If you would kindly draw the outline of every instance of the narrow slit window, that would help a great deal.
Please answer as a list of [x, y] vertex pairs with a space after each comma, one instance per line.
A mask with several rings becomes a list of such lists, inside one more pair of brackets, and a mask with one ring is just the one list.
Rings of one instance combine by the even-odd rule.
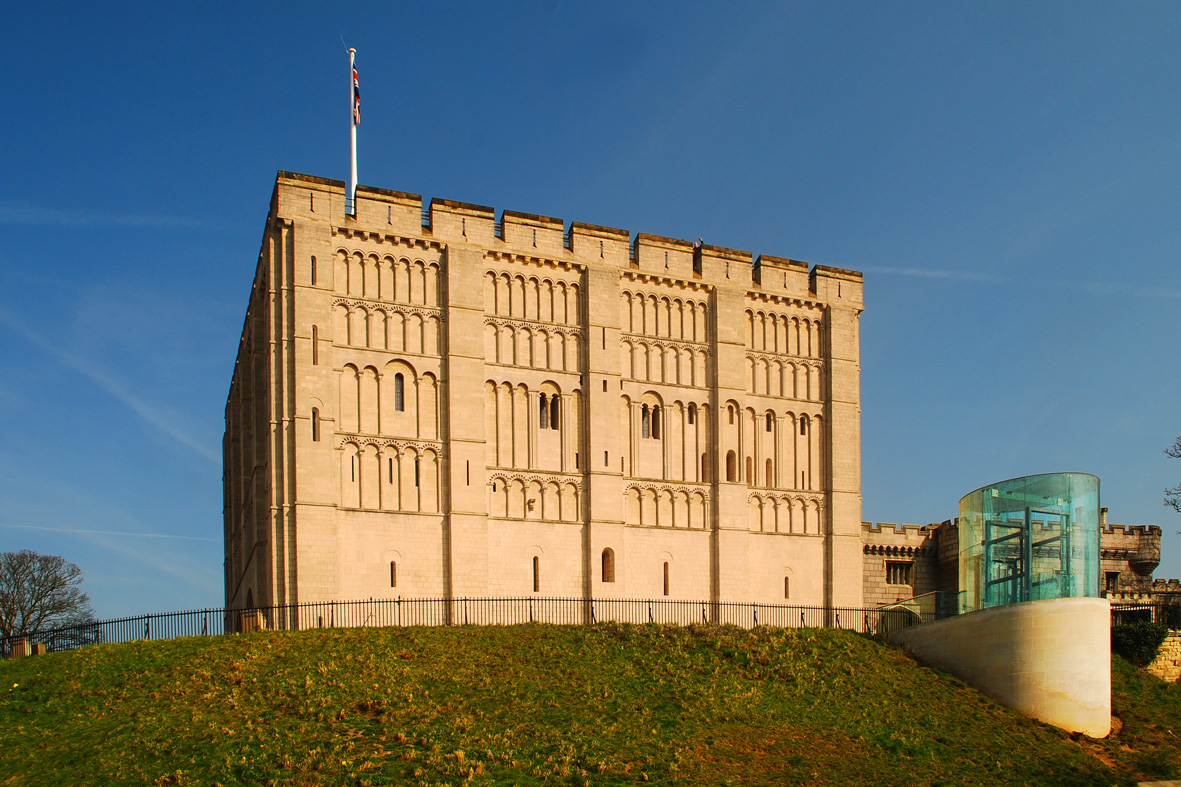
[[650, 412], [647, 404], [641, 406], [641, 438], [649, 438], [651, 433]]
[[355, 483], [356, 480], [356, 457], [350, 457], [350, 480]]
[[465, 481], [466, 485], [470, 485], [470, 460], [465, 461]]
[[420, 460], [416, 457], [414, 467], [414, 483], [417, 488], [420, 484]]
[[318, 326], [312, 325], [312, 363], [314, 365], [318, 365], [318, 347], [319, 343], [318, 332]]
[[696, 408], [695, 404], [690, 404], [688, 410], [688, 424], [695, 424]]
[[912, 585], [912, 570], [913, 564], [910, 562], [900, 562], [888, 561], [886, 564], [886, 584], [891, 585]]
[[549, 422], [550, 429], [555, 430], [559, 429], [560, 421], [560, 401], [559, 396], [555, 394], [551, 398], [549, 412]]
[[311, 256], [310, 275], [310, 280], [312, 285], [317, 285], [317, 261], [315, 256]]
[[701, 482], [708, 483], [709, 481], [708, 466], [708, 457], [706, 453], [702, 453], [700, 461], [701, 466], [700, 477]]
[[397, 565], [395, 561], [390, 561], [390, 588], [397, 588]]
[[770, 458], [766, 460], [765, 470], [766, 486], [769, 487], [774, 487], [773, 478], [773, 462]]
[[602, 382], [602, 386], [603, 392], [607, 392], [607, 384], [608, 386], [607, 380], [603, 380]]
[[669, 562], [663, 562], [663, 596], [669, 596]]
[[765, 417], [765, 432], [772, 432], [774, 419], [772, 413], [768, 412]]
[[540, 587], [539, 566], [539, 557], [535, 556], [532, 559], [533, 583], [533, 592], [535, 593], [539, 592]]
[[753, 462], [752, 457], [748, 456], [745, 463], [746, 481], [749, 485], [753, 485], [755, 481], [753, 474]]
[[397, 411], [405, 411], [405, 384], [404, 375], [400, 372], [394, 375], [394, 409]]
[[784, 599], [790, 599], [790, 577], [785, 575], [784, 580]]
[[734, 425], [734, 408], [732, 405], [728, 405], [728, 421], [730, 425]]
[[539, 427], [542, 429], [547, 429], [549, 424], [548, 403], [547, 395], [543, 393], [539, 398]]
[[800, 435], [806, 435], [807, 431], [807, 422], [805, 418], [801, 418], [800, 425]]
[[614, 551], [610, 548], [605, 548], [602, 553], [601, 566], [602, 583], [615, 583], [615, 556]]
[[320, 418], [318, 408], [312, 408], [312, 438], [313, 442], [318, 442], [320, 439]]
[[661, 431], [661, 410], [659, 406], [653, 406], [651, 420], [651, 437], [654, 439], [660, 439]]
[[394, 482], [394, 470], [392, 457], [387, 460], [388, 464], [388, 483], [393, 484]]

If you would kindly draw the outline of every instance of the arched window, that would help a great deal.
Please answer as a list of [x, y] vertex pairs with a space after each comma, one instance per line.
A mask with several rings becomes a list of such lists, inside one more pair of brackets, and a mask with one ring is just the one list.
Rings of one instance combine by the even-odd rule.
[[641, 408], [641, 438], [650, 438], [650, 414], [648, 405], [644, 404]]
[[736, 456], [734, 451], [728, 451], [726, 458], [726, 481], [731, 482], [737, 481], [736, 474], [737, 470], [736, 465]]
[[394, 375], [394, 407], [396, 411], [405, 411], [405, 384], [404, 375], [400, 372]]
[[770, 487], [774, 486], [773, 481], [773, 463], [771, 459], [766, 459], [766, 486]]
[[542, 393], [539, 397], [539, 428], [544, 429], [548, 428], [549, 421], [548, 406], [548, 399], [546, 394]]
[[654, 439], [660, 439], [661, 433], [661, 408], [658, 406], [653, 406], [651, 418], [651, 437]]
[[540, 583], [539, 572], [539, 557], [535, 555], [532, 559], [533, 581], [533, 592], [539, 592]]
[[748, 456], [746, 459], [745, 467], [746, 475], [746, 481], [749, 485], [753, 485], [755, 482], [753, 471], [753, 462], [752, 457]]
[[734, 408], [732, 405], [728, 405], [728, 424], [733, 425], [734, 423]]
[[397, 566], [395, 561], [390, 561], [390, 588], [397, 588]]
[[807, 423], [806, 417], [801, 417], [800, 424], [800, 435], [806, 435], [806, 431]]
[[669, 562], [663, 562], [663, 596], [669, 596]]
[[696, 404], [690, 403], [688, 410], [688, 424], [695, 424], [696, 412]]
[[605, 548], [602, 553], [602, 582], [607, 583], [611, 583], [615, 582], [615, 558], [614, 551], [610, 548]]
[[560, 397], [555, 393], [550, 400], [549, 416], [550, 428], [554, 430], [559, 429], [560, 423]]
[[420, 459], [416, 458], [414, 466], [414, 483], [417, 488], [420, 484]]
[[773, 427], [773, 415], [771, 412], [767, 412], [765, 418], [765, 432], [771, 432]]
[[314, 442], [320, 440], [320, 418], [318, 408], [313, 408], [311, 421], [312, 425], [312, 439]]
[[789, 600], [790, 596], [790, 577], [785, 575], [784, 580], [784, 598]]

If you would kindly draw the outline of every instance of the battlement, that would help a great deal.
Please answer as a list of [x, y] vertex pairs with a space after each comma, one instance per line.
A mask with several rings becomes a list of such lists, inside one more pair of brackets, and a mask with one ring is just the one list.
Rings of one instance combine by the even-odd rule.
[[272, 213], [290, 218], [330, 222], [343, 229], [365, 232], [380, 239], [380, 235], [426, 237], [452, 244], [469, 244], [505, 254], [549, 258], [583, 264], [603, 264], [659, 276], [714, 285], [740, 287], [789, 298], [844, 304], [859, 311], [863, 305], [862, 274], [853, 271], [792, 260], [709, 244], [697, 245], [683, 240], [575, 221], [567, 224], [560, 218], [505, 209], [498, 218], [493, 207], [433, 197], [426, 206], [421, 195], [361, 185], [356, 187], [354, 215], [346, 214], [346, 184], [342, 181], [279, 170], [272, 199]]
[[1102, 528], [1102, 533], [1106, 535], [1122, 535], [1142, 537], [1145, 536], [1154, 536], [1159, 537], [1161, 534], [1161, 528], [1156, 525], [1133, 525], [1111, 524]]
[[862, 530], [867, 535], [871, 534], [902, 535], [910, 537], [930, 535], [944, 523], [931, 523], [926, 525], [906, 524], [898, 524], [886, 522], [873, 523], [862, 521]]

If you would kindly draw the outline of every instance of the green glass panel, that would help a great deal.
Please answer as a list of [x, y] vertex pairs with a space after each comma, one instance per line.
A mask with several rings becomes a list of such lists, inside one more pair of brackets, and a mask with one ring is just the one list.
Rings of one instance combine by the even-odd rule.
[[1099, 478], [1083, 473], [1056, 473], [1015, 478], [975, 490], [960, 500], [959, 545], [960, 612], [965, 612], [1033, 600], [1099, 596]]

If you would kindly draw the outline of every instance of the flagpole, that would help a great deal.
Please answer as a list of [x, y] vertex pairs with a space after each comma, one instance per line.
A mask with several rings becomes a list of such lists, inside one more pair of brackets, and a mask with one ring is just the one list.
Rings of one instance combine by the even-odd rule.
[[355, 48], [348, 48], [350, 61], [349, 76], [349, 111], [351, 135], [350, 146], [350, 155], [351, 163], [348, 190], [349, 215], [356, 216], [355, 194], [357, 181], [357, 124], [355, 114], [355, 85], [354, 81], [355, 67]]

